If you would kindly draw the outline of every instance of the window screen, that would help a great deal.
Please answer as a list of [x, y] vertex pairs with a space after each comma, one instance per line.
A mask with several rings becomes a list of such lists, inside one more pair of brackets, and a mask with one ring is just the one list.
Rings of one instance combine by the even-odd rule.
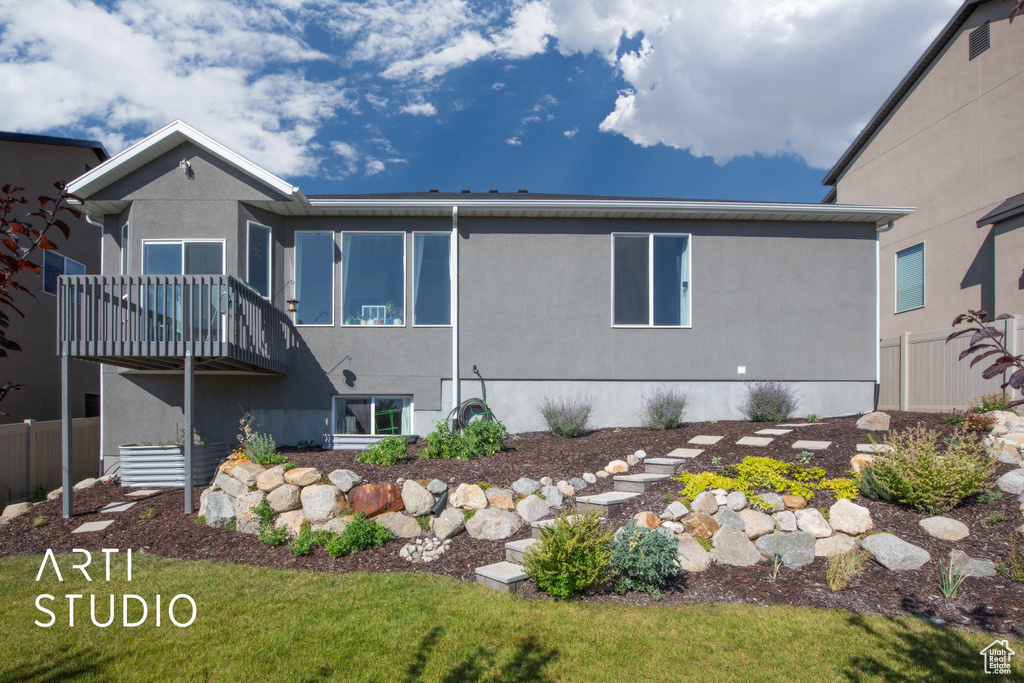
[[896, 313], [901, 312], [924, 306], [924, 244], [922, 243], [896, 253]]

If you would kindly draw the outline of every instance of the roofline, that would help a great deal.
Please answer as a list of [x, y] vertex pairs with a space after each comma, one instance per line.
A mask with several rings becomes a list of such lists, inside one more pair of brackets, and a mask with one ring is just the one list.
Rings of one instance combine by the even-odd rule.
[[145, 155], [153, 146], [167, 138], [177, 134], [254, 178], [278, 192], [301, 203], [305, 203], [305, 197], [298, 188], [221, 144], [180, 120], [175, 120], [152, 134], [130, 146], [76, 179], [68, 187], [70, 192], [87, 198], [91, 194], [107, 186], [122, 176], [105, 182], [105, 177], [119, 167], [136, 162], [140, 166], [147, 161]]
[[834, 185], [842, 174], [888, 117], [916, 84], [938, 56], [947, 46], [977, 6], [990, 0], [967, 0], [939, 34], [898, 85], [823, 179], [822, 185]]
[[101, 162], [110, 158], [103, 144], [99, 141], [20, 133], [0, 131], [0, 141], [6, 141], [33, 144], [40, 144], [60, 146], [92, 149]]

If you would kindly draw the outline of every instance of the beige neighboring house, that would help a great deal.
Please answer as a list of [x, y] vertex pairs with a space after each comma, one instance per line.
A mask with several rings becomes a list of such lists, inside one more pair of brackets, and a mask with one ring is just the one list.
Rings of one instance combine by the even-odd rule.
[[1014, 3], [992, 0], [965, 2], [823, 180], [833, 188], [824, 202], [916, 207], [916, 211], [880, 234], [880, 337], [889, 339], [905, 332], [921, 332], [948, 328], [956, 314], [981, 307], [991, 314], [1009, 313], [1024, 314], [1024, 229], [1024, 142], [1024, 15], [1009, 23], [1007, 14]]
[[[0, 360], [0, 384], [9, 381], [26, 386], [9, 394], [0, 405], [0, 410], [11, 415], [0, 417], [0, 425], [30, 419], [39, 421], [60, 419], [60, 366], [56, 343], [57, 302], [56, 277], [61, 274], [98, 273], [101, 253], [101, 229], [83, 219], [77, 220], [67, 213], [63, 218], [72, 230], [68, 241], [56, 229], [50, 238], [60, 246], [55, 252], [33, 252], [31, 260], [43, 267], [40, 276], [23, 271], [16, 280], [28, 289], [35, 298], [17, 290], [12, 297], [24, 314], [24, 318], [7, 309], [11, 321], [8, 337], [19, 344], [23, 350], [11, 352], [8, 358]], [[25, 188], [20, 194], [30, 201], [15, 210], [15, 217], [24, 217], [38, 208], [38, 196], [53, 197], [57, 191], [52, 185], [59, 180], [69, 182], [109, 158], [100, 142], [4, 132], [0, 131], [0, 187], [7, 184]], [[76, 390], [72, 398], [72, 417], [99, 416], [100, 365], [76, 360], [71, 366]], [[36, 226], [42, 222], [40, 218], [31, 218]]]

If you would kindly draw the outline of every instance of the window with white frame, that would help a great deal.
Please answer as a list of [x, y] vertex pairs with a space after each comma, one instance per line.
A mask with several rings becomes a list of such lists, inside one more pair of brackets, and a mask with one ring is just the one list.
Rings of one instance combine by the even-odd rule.
[[43, 291], [56, 296], [58, 279], [59, 275], [78, 275], [87, 273], [84, 264], [55, 252], [51, 250], [43, 250]]
[[295, 319], [297, 325], [333, 325], [335, 244], [333, 232], [295, 232], [295, 298], [299, 301]]
[[690, 327], [690, 234], [656, 234], [614, 233], [612, 237], [612, 315], [613, 325], [647, 327]]
[[896, 313], [902, 312], [924, 307], [924, 242], [896, 253]]
[[342, 319], [345, 325], [404, 325], [405, 297], [405, 233], [343, 233], [342, 244]]
[[445, 326], [451, 324], [451, 292], [450, 251], [451, 233], [414, 233], [413, 296], [413, 325], [434, 326]]
[[271, 294], [272, 243], [271, 238], [271, 228], [254, 222], [248, 221], [247, 248], [247, 283], [265, 298], [270, 298]]
[[224, 240], [154, 240], [143, 242], [143, 264], [142, 273], [149, 275], [199, 275], [224, 273]]
[[334, 396], [333, 401], [333, 434], [388, 435], [407, 435], [412, 433], [412, 404], [411, 397], [405, 396], [392, 397], [384, 396]]

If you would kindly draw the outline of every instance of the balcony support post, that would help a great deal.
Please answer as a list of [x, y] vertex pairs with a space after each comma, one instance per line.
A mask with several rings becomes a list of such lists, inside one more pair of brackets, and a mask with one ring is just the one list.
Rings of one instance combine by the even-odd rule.
[[61, 355], [61, 446], [62, 468], [62, 486], [63, 490], [62, 503], [63, 518], [67, 519], [72, 516], [72, 501], [73, 489], [71, 461], [72, 443], [71, 388], [71, 359], [65, 350]]
[[193, 431], [194, 403], [194, 358], [190, 349], [186, 353], [184, 361], [184, 398], [183, 402], [184, 418], [183, 451], [185, 472], [184, 473], [184, 514], [193, 514]]

